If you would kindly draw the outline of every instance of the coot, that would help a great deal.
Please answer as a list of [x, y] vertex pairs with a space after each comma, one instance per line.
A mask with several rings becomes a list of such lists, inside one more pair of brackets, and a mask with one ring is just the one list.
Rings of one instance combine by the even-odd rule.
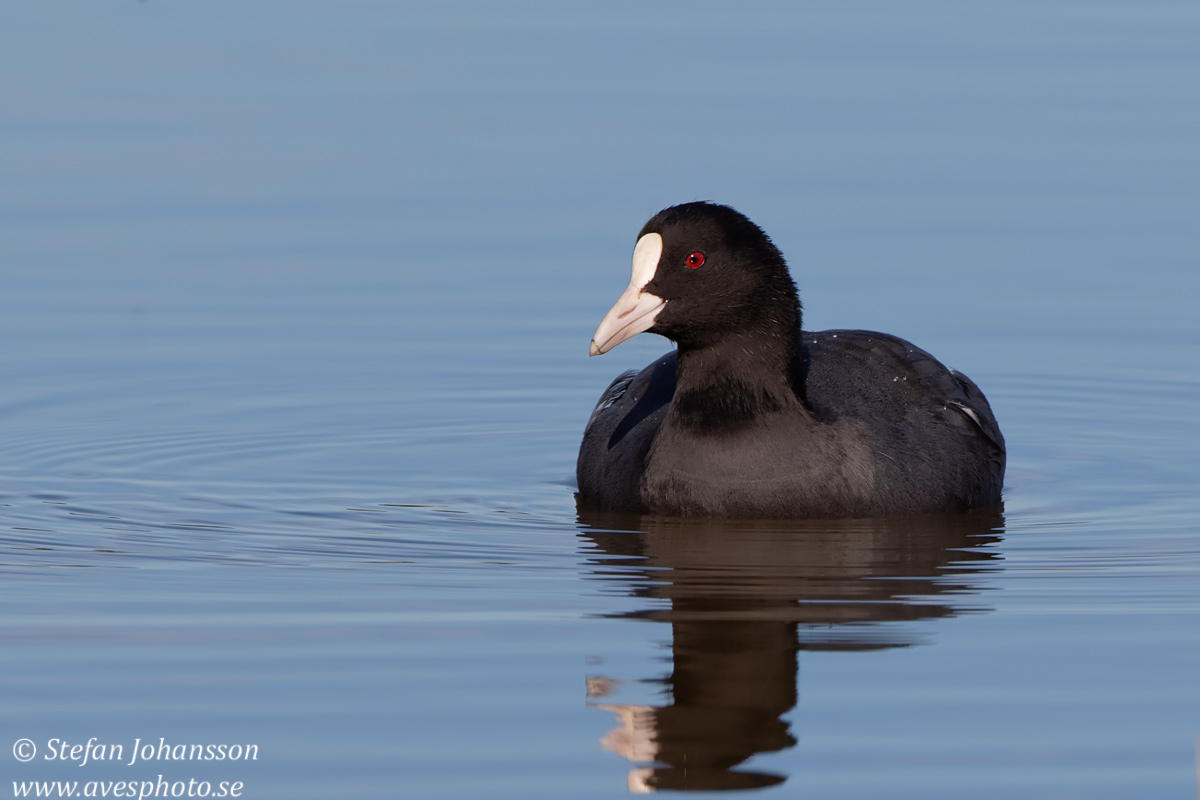
[[674, 515], [776, 516], [865, 516], [960, 511], [999, 504], [1005, 466], [1005, 442], [984, 393], [964, 374], [948, 369], [927, 352], [893, 335], [857, 330], [801, 331], [801, 306], [783, 256], [759, 227], [731, 207], [699, 202], [666, 208], [642, 227], [633, 254], [631, 283], [597, 328], [589, 353], [597, 356], [642, 331], [657, 333], [675, 342], [677, 348], [640, 371], [621, 374], [602, 395], [587, 424], [577, 462], [580, 507]]

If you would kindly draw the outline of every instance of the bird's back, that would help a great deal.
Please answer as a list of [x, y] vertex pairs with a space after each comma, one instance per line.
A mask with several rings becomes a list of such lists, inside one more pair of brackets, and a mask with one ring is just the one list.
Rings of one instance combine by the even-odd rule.
[[[986, 507], [999, 502], [1005, 462], [1003, 438], [985, 397], [967, 377], [947, 369], [928, 353], [897, 337], [871, 332], [838, 330], [802, 333], [800, 353], [805, 363], [804, 401], [812, 420], [763, 420], [767, 428], [745, 434], [745, 441], [715, 432], [710, 441], [681, 445], [675, 430], [668, 441], [679, 453], [652, 451], [676, 388], [676, 354], [673, 350], [640, 372], [621, 375], [605, 392], [587, 424], [577, 466], [581, 505], [596, 508], [648, 511], [788, 515], [878, 515]], [[743, 462], [748, 482], [738, 486]], [[764, 459], [753, 458], [758, 449], [764, 450]]]

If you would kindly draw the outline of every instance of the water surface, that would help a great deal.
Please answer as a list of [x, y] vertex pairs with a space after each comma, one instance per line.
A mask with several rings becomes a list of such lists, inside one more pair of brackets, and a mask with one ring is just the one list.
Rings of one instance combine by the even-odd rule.
[[[802, 5], [622, 4], [584, 11], [555, 5], [224, 3], [187, 7], [151, 2], [5, 10], [0, 105], [0, 657], [6, 742], [28, 737], [40, 750], [28, 764], [5, 754], [4, 781], [243, 780], [245, 797], [612, 797], [645, 790], [763, 790], [762, 796], [1052, 798], [1195, 797], [1200, 729], [1200, 335], [1193, 306], [1200, 291], [1200, 105], [1200, 14], [1190, 4], [1020, 3], [992, 9], [940, 3], [827, 10]], [[668, 343], [645, 335], [588, 360], [589, 334], [624, 286], [635, 232], [660, 207], [700, 198], [732, 203], [762, 225], [790, 259], [810, 328], [861, 327], [902, 335], [969, 375], [987, 392], [1009, 442], [1005, 508], [994, 514], [896, 520], [704, 522], [578, 514], [572, 497], [575, 450], [590, 408], [613, 375], [659, 356]], [[48, 741], [89, 741], [132, 743], [257, 743], [257, 761], [47, 762]]]

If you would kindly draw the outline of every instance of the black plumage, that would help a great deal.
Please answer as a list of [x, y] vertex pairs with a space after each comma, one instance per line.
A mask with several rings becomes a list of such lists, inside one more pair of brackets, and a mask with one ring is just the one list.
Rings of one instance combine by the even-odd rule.
[[670, 514], [773, 516], [865, 516], [965, 510], [999, 504], [1005, 464], [1004, 440], [984, 395], [967, 376], [947, 369], [930, 354], [895, 336], [865, 331], [802, 332], [800, 302], [782, 255], [755, 224], [729, 207], [692, 202], [661, 211], [640, 232], [634, 260], [634, 281], [598, 329], [593, 355], [645, 329], [675, 341], [678, 348], [639, 372], [620, 375], [605, 391], [588, 422], [578, 458], [579, 503], [582, 507]]

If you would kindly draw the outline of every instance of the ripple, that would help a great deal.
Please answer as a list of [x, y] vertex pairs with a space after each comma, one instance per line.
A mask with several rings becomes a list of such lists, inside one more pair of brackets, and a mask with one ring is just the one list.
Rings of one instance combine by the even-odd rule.
[[[236, 403], [204, 409], [217, 423], [180, 429], [136, 408], [107, 426], [77, 424], [9, 426], [3, 451], [0, 490], [5, 522], [0, 534], [1, 566], [109, 566], [144, 569], [178, 563], [305, 565], [546, 566], [570, 554], [576, 524], [570, 475], [579, 431], [571, 423], [540, 420], [534, 409], [508, 408], [516, 417], [490, 420], [476, 407], [476, 420], [446, 419], [455, 404], [395, 410], [379, 400], [361, 401], [352, 413], [299, 397], [290, 408], [272, 416]], [[1190, 575], [1188, 568], [1173, 574], [1172, 565], [1197, 559], [1194, 525], [1200, 510], [1194, 487], [1200, 382], [1191, 378], [1137, 382], [1128, 386], [1109, 380], [1012, 375], [993, 378], [992, 400], [1008, 437], [1010, 459], [1006, 493], [1008, 569], [1086, 571], [1092, 575], [1155, 575], [1172, 582]], [[63, 397], [45, 413], [68, 415], [79, 397]], [[425, 417], [429, 424], [396, 424]]]

